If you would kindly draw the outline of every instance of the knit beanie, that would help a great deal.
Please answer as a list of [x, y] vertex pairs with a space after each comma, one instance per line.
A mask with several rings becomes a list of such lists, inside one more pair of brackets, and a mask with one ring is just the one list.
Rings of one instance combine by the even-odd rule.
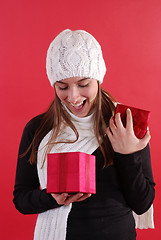
[[103, 79], [106, 72], [106, 68], [104, 60], [102, 55], [101, 46], [93, 36], [87, 32], [83, 30], [79, 30], [73, 31], [69, 29], [66, 29], [59, 34], [51, 43], [47, 52], [46, 67], [47, 75], [52, 86], [53, 86], [55, 82], [68, 78], [75, 77], [82, 77], [94, 79], [98, 80], [100, 84], [103, 82]]

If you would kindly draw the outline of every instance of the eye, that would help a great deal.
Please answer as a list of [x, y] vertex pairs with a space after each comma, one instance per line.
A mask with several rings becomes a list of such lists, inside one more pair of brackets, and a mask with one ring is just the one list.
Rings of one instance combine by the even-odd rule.
[[79, 85], [79, 87], [83, 87], [81, 88], [86, 87], [89, 85], [89, 84], [88, 83], [84, 85]]
[[59, 85], [59, 90], [67, 90], [68, 87], [67, 86], [65, 87], [60, 87]]

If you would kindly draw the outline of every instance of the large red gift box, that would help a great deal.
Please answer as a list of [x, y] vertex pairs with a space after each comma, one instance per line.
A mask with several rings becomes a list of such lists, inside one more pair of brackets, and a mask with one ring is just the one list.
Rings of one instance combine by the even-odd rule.
[[150, 111], [145, 110], [136, 108], [134, 107], [128, 106], [121, 104], [117, 104], [117, 106], [115, 114], [119, 112], [120, 114], [121, 112], [121, 119], [125, 128], [126, 124], [126, 110], [128, 107], [131, 111], [133, 119], [133, 124], [134, 132], [137, 138], [142, 139], [145, 134], [147, 130], [148, 125], [150, 116]]
[[51, 153], [47, 155], [47, 192], [50, 193], [62, 193], [66, 192], [71, 193], [79, 192], [86, 193], [90, 193], [95, 194], [96, 192], [95, 169], [95, 156], [93, 155], [88, 154], [80, 152], [70, 152], [66, 153]]

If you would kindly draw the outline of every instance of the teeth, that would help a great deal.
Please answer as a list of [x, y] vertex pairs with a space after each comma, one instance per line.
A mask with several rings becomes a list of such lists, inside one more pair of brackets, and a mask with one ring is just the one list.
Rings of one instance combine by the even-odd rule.
[[81, 106], [83, 103], [84, 102], [82, 102], [78, 104], [74, 104], [70, 103], [72, 106], [77, 107]]

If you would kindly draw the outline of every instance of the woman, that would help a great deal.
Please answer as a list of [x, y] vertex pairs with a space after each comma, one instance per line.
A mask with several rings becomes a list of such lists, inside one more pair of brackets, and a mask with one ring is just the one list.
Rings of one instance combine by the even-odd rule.
[[[133, 129], [132, 115], [129, 109], [127, 111], [127, 122], [126, 127], [123, 127], [119, 112], [113, 120], [113, 116], [115, 109], [115, 103], [113, 98], [104, 90], [99, 86], [103, 81], [106, 70], [100, 45], [93, 36], [82, 30], [72, 31], [67, 29], [59, 34], [53, 41], [48, 49], [47, 58], [47, 73], [50, 83], [55, 89], [55, 98], [48, 110], [44, 113], [31, 120], [25, 127], [20, 144], [13, 201], [17, 209], [24, 214], [34, 214], [39, 213], [35, 230], [34, 239], [42, 240], [54, 239], [59, 240], [63, 239], [72, 240], [86, 239], [90, 240], [114, 240], [118, 239], [129, 240], [136, 240], [135, 222], [132, 211], [139, 215], [147, 212], [153, 202], [155, 193], [151, 165], [149, 146], [150, 135], [148, 130], [145, 136], [141, 139], [136, 138]], [[46, 192], [47, 174], [46, 155], [50, 152], [56, 153], [63, 152], [76, 152], [78, 151], [96, 155], [96, 195], [80, 193], [69, 195], [68, 193], [56, 194], [54, 193], [50, 194]]]

